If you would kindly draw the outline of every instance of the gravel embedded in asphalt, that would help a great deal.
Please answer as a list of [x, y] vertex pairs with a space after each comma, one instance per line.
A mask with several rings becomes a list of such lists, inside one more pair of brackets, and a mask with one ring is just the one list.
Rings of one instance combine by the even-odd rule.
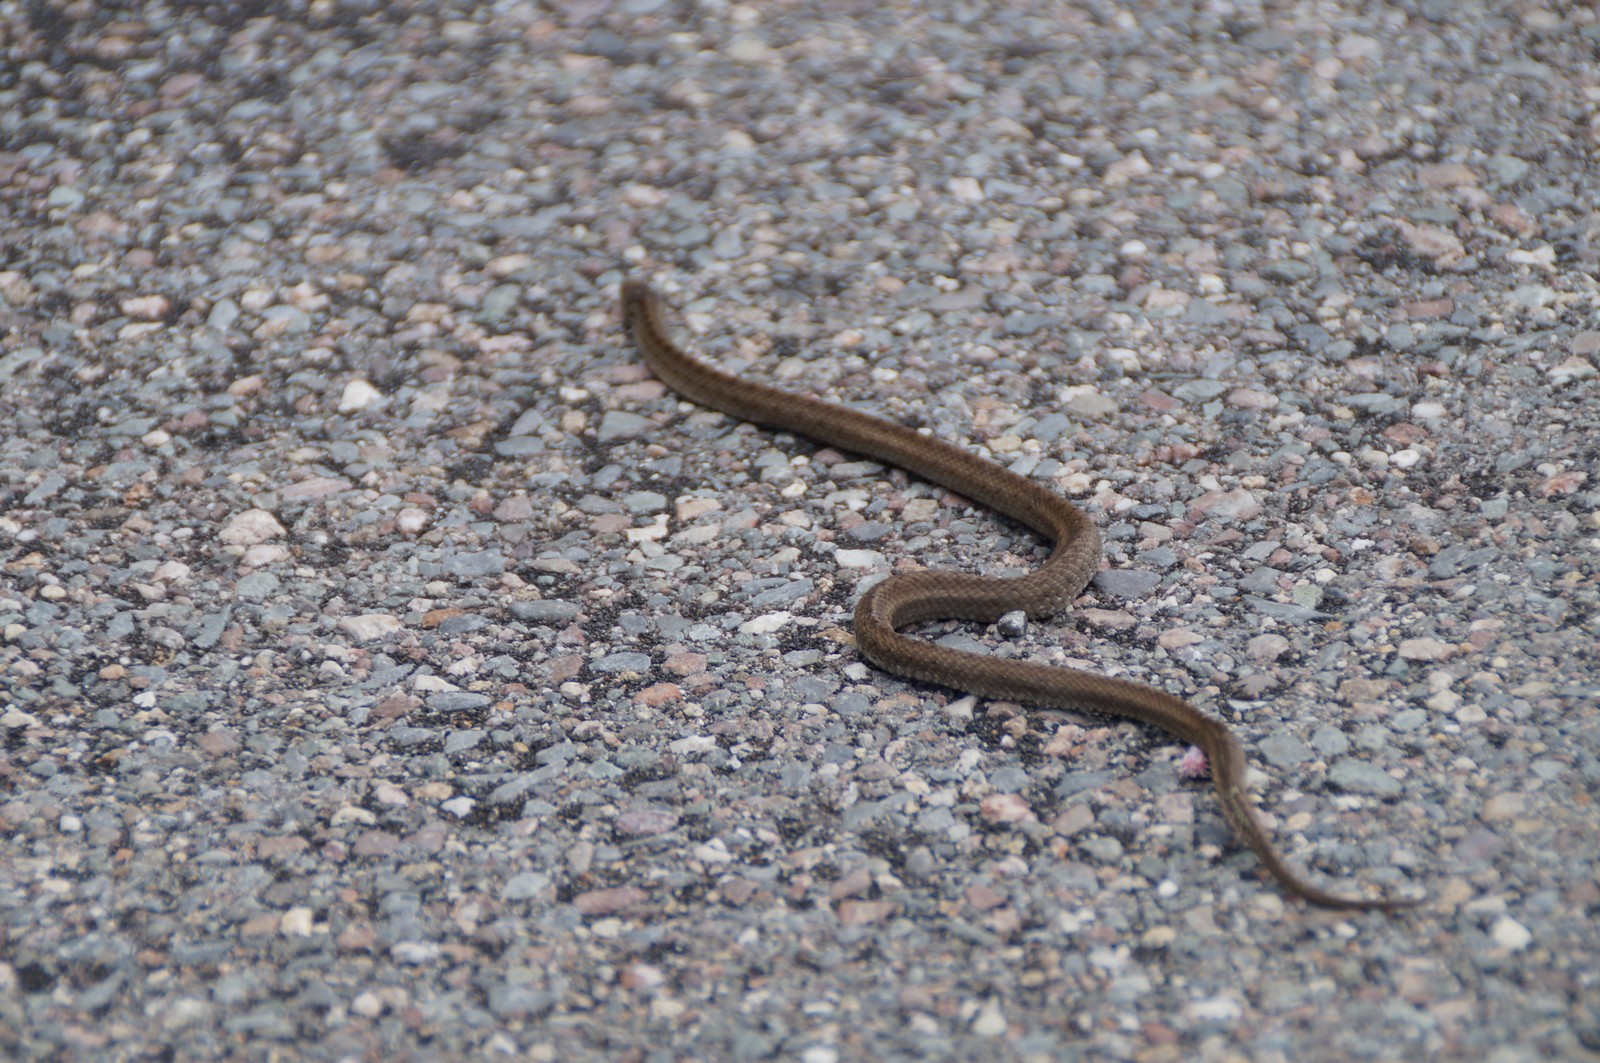
[[[1600, 584], [1600, 287], [1600, 17], [1585, 5], [925, 4], [682, 5], [651, 0], [564, 4], [29, 5], [0, 1], [0, 1045], [9, 1058], [666, 1059], [1577, 1059], [1600, 1053]], [[1186, 777], [1184, 749], [1144, 727], [975, 699], [886, 677], [855, 655], [849, 612], [864, 582], [900, 565], [1020, 572], [1041, 555], [1029, 533], [897, 471], [681, 403], [642, 367], [616, 327], [616, 285], [628, 269], [659, 284], [684, 338], [733, 371], [927, 428], [1078, 500], [1101, 526], [1109, 567], [1062, 621], [927, 629], [951, 645], [1122, 674], [1181, 694], [1239, 728], [1279, 843], [1329, 886], [1427, 890], [1426, 907], [1394, 917], [1316, 912], [1284, 897], [1230, 836], [1207, 782]]]

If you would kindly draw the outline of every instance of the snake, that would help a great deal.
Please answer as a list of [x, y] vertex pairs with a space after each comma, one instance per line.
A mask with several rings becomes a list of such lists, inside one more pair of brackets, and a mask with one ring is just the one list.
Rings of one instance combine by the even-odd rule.
[[1054, 547], [1043, 564], [1021, 575], [1003, 577], [939, 570], [895, 572], [862, 593], [854, 612], [854, 635], [860, 654], [883, 671], [975, 696], [1130, 720], [1151, 725], [1203, 751], [1225, 820], [1287, 893], [1328, 909], [1390, 911], [1418, 904], [1422, 898], [1348, 896], [1321, 888], [1287, 863], [1268, 836], [1245, 784], [1248, 762], [1241, 744], [1229, 728], [1183, 699], [1153, 686], [1075, 668], [975, 654], [904, 634], [901, 629], [936, 619], [990, 623], [1018, 610], [1035, 620], [1053, 617], [1077, 599], [1098, 570], [1102, 551], [1099, 533], [1085, 512], [1045, 486], [955, 445], [876, 416], [723, 372], [688, 352], [670, 338], [661, 300], [647, 281], [630, 274], [620, 284], [622, 325], [653, 374], [681, 396], [740, 420], [810, 438], [815, 442], [895, 466], [1005, 515], [1049, 539]]

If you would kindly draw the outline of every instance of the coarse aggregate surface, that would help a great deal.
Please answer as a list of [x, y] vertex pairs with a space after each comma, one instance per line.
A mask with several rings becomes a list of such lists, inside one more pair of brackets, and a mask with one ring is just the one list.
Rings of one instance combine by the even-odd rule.
[[[1600, 1057], [1600, 15], [1580, 2], [895, 2], [39, 2], [0, 1], [0, 1053], [11, 1059], [640, 1060], [1526, 1060]], [[1334, 887], [1426, 890], [1429, 903], [1403, 915], [1324, 913], [1285, 898], [1234, 840], [1181, 748], [1143, 727], [977, 700], [883, 676], [855, 656], [848, 617], [865, 580], [903, 565], [1017, 571], [1042, 556], [1031, 534], [896, 471], [681, 403], [648, 375], [617, 329], [616, 285], [628, 269], [658, 283], [684, 337], [717, 363], [957, 439], [1077, 500], [1104, 531], [1108, 567], [1060, 623], [927, 628], [927, 638], [1134, 677], [1183, 695], [1239, 728], [1284, 851]]]

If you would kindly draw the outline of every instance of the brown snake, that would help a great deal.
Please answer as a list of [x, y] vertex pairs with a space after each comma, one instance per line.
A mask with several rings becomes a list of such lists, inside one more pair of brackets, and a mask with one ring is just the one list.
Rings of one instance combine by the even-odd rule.
[[859, 599], [854, 618], [855, 637], [863, 656], [885, 671], [982, 696], [1052, 707], [1079, 709], [1151, 724], [1204, 751], [1223, 810], [1231, 825], [1285, 890], [1315, 904], [1338, 909], [1393, 909], [1418, 904], [1418, 899], [1362, 898], [1334, 894], [1312, 884], [1283, 860], [1264, 831], [1244, 784], [1247, 760], [1233, 732], [1183, 700], [1153, 687], [1071, 668], [975, 655], [900, 634], [897, 629], [925, 620], [956, 619], [990, 623], [1018, 608], [1034, 619], [1050, 616], [1074, 602], [1098, 568], [1102, 543], [1086, 514], [1045, 487], [955, 446], [873, 416], [736, 377], [705, 364], [676, 345], [668, 335], [659, 299], [645, 281], [627, 278], [620, 287], [623, 323], [654, 374], [680, 394], [736, 418], [805, 435], [815, 441], [892, 464], [1010, 516], [1054, 541], [1053, 553], [1039, 569], [1009, 579], [932, 570], [896, 574], [874, 585]]

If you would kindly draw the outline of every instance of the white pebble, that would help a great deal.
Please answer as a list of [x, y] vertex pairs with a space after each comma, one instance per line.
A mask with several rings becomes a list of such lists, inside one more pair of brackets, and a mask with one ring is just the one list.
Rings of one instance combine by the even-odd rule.
[[272, 305], [275, 300], [274, 294], [269, 290], [257, 288], [248, 289], [240, 295], [237, 301], [240, 307], [251, 313], [258, 313]]
[[185, 1027], [207, 1018], [211, 1013], [211, 1007], [207, 1002], [191, 997], [181, 997], [171, 1002], [161, 1015], [161, 1025], [169, 1031]]
[[287, 937], [307, 937], [311, 935], [313, 928], [313, 915], [311, 909], [307, 907], [293, 907], [285, 912], [280, 919], [280, 932]]
[[1509, 916], [1503, 916], [1496, 923], [1491, 932], [1493, 939], [1497, 945], [1514, 952], [1524, 950], [1532, 942], [1532, 934], [1527, 928]]
[[696, 859], [706, 864], [718, 865], [732, 863], [733, 857], [724, 843], [719, 837], [694, 848], [694, 855]]
[[442, 952], [438, 944], [429, 942], [398, 942], [390, 950], [391, 958], [400, 963], [410, 965], [421, 965], [438, 959]]
[[985, 1002], [971, 1026], [972, 1031], [979, 1036], [996, 1037], [1007, 1032], [1007, 1022], [1003, 1013], [995, 1001], [991, 999]]
[[1545, 268], [1552, 268], [1555, 263], [1555, 250], [1553, 246], [1547, 244], [1531, 250], [1515, 249], [1506, 252], [1505, 259], [1507, 263]]
[[870, 568], [885, 567], [887, 563], [886, 558], [880, 552], [872, 550], [843, 549], [835, 551], [834, 558], [837, 564], [846, 568]]
[[189, 566], [180, 561], [174, 560], [169, 560], [158, 566], [152, 575], [153, 579], [163, 582], [179, 582], [185, 580], [191, 571]]
[[628, 541], [635, 544], [648, 541], [655, 541], [665, 538], [668, 532], [667, 517], [666, 513], [657, 513], [650, 525], [625, 529], [624, 534]]
[[147, 321], [156, 321], [165, 318], [172, 306], [166, 297], [157, 295], [134, 297], [122, 300], [119, 305], [124, 314], [133, 319]]
[[751, 35], [741, 35], [734, 38], [726, 50], [728, 57], [736, 62], [751, 64], [764, 62], [773, 57], [773, 50], [761, 38]]
[[1104, 171], [1103, 182], [1108, 187], [1120, 186], [1132, 180], [1152, 172], [1151, 165], [1140, 152], [1136, 151], [1110, 164]]
[[401, 807], [409, 804], [409, 797], [402, 789], [390, 783], [380, 783], [375, 787], [373, 792], [376, 799], [380, 804], [392, 807]]
[[428, 515], [424, 510], [414, 507], [407, 507], [400, 510], [396, 516], [396, 528], [406, 535], [415, 535], [420, 533], [428, 526], [429, 520]]
[[380, 998], [374, 993], [367, 991], [356, 996], [351, 1002], [349, 1009], [352, 1013], [365, 1018], [375, 1018], [382, 1014], [384, 1006]]
[[363, 614], [354, 616], [339, 618], [338, 627], [358, 640], [374, 640], [399, 631], [404, 627], [398, 618], [388, 614]]
[[346, 385], [338, 405], [339, 412], [354, 412], [381, 405], [384, 400], [383, 395], [369, 383], [358, 378], [352, 380]]
[[947, 188], [954, 197], [965, 202], [981, 202], [985, 198], [981, 184], [977, 179], [966, 176], [958, 176], [950, 179], [947, 183]]
[[992, 794], [983, 798], [980, 804], [980, 814], [988, 821], [994, 823], [1010, 823], [1030, 821], [1036, 818], [1025, 798], [1015, 794]]
[[1237, 1001], [1227, 996], [1221, 995], [1210, 998], [1193, 1001], [1182, 1008], [1182, 1017], [1190, 1022], [1201, 1023], [1228, 1023], [1237, 1021], [1242, 1014], [1242, 1009]]
[[249, 546], [284, 536], [287, 532], [271, 512], [260, 509], [252, 509], [243, 512], [231, 519], [218, 533], [218, 537], [224, 544]]
[[782, 629], [793, 621], [793, 615], [785, 611], [781, 611], [754, 618], [741, 624], [738, 629], [741, 634], [769, 634]]
[[281, 545], [268, 543], [253, 546], [246, 550], [240, 562], [242, 568], [259, 569], [289, 559], [290, 555], [288, 550]]
[[411, 683], [413, 689], [418, 691], [431, 693], [457, 691], [459, 687], [437, 676], [429, 675], [419, 675]]
[[1546, 373], [1554, 386], [1563, 386], [1574, 381], [1587, 379], [1595, 376], [1597, 371], [1591, 363], [1582, 357], [1574, 356], [1549, 369]]
[[496, 257], [490, 260], [485, 267], [486, 271], [492, 276], [499, 278], [504, 278], [532, 267], [536, 261], [532, 255], [524, 252], [519, 252]]

